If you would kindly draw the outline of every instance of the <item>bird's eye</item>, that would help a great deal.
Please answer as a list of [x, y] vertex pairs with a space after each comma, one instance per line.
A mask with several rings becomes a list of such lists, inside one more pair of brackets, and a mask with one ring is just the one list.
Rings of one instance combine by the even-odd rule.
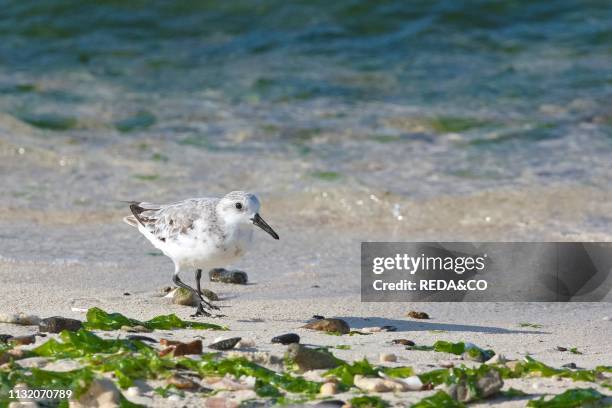
[[243, 207], [244, 206], [240, 203], [236, 203], [235, 205], [236, 209], [241, 210]]

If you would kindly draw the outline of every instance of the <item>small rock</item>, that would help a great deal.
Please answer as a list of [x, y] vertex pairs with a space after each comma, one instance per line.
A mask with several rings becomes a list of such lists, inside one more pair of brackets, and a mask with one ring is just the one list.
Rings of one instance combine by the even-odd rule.
[[315, 407], [328, 408], [339, 407], [337, 408], [344, 407], [350, 407], [350, 405], [347, 405], [347, 403], [341, 400], [324, 400], [310, 406]]
[[354, 382], [355, 386], [363, 390], [371, 392], [385, 392], [406, 391], [408, 390], [407, 385], [400, 381], [394, 379], [388, 378], [385, 379], [381, 378], [375, 378], [365, 377], [361, 375], [354, 375]]
[[561, 352], [564, 352], [568, 350], [566, 347], [558, 346], [557, 345], [556, 349]]
[[208, 347], [216, 350], [229, 350], [233, 348], [241, 341], [241, 337], [233, 337], [235, 338], [223, 339], [215, 342], [209, 345]]
[[507, 361], [504, 355], [499, 353], [497, 354], [496, 354], [491, 358], [485, 362], [485, 363], [489, 365], [494, 364], [503, 364]]
[[412, 341], [407, 339], [394, 339], [393, 341], [392, 339], [392, 344], [398, 344], [406, 346], [413, 346], [416, 344]]
[[87, 391], [80, 397], [78, 401], [71, 401], [70, 406], [74, 408], [103, 407], [119, 407], [120, 401], [120, 392], [114, 384], [112, 380], [105, 378], [98, 378], [93, 380]]
[[180, 305], [189, 306], [198, 306], [200, 300], [198, 296], [193, 292], [187, 289], [183, 288], [177, 288], [171, 293], [172, 299], [172, 303]]
[[243, 338], [237, 343], [236, 347], [239, 348], [251, 348], [255, 346], [255, 344], [256, 344], [254, 339], [247, 338]]
[[407, 391], [418, 391], [422, 390], [424, 385], [418, 376], [409, 376], [411, 377], [394, 379], [395, 380], [404, 383]]
[[320, 315], [313, 315], [312, 318], [316, 320], [319, 320], [324, 319], [324, 316]]
[[209, 277], [211, 282], [216, 282], [236, 284], [247, 284], [248, 280], [248, 277], [245, 271], [234, 270], [230, 271], [223, 268], [216, 268], [209, 271]]
[[59, 333], [64, 330], [73, 331], [78, 331], [82, 326], [82, 322], [76, 319], [66, 318], [58, 316], [46, 318], [39, 322], [39, 332]]
[[204, 404], [204, 408], [239, 408], [239, 403], [228, 398], [220, 397], [210, 397], [205, 399]]
[[35, 315], [29, 315], [22, 313], [12, 314], [8, 314], [0, 313], [0, 323], [5, 323], [23, 325], [38, 325], [40, 321], [39, 317]]
[[159, 352], [160, 356], [163, 356], [171, 353], [174, 357], [186, 355], [195, 355], [202, 354], [202, 344], [201, 340], [196, 340], [189, 343], [185, 343], [176, 341], [172, 341], [161, 339], [160, 344], [164, 346], [168, 346], [167, 348]]
[[372, 327], [366, 327], [361, 329], [360, 332], [363, 333], [369, 333], [388, 332], [392, 332], [397, 330], [398, 329], [394, 326], [376, 326]]
[[309, 329], [330, 332], [335, 332], [343, 334], [346, 334], [350, 332], [350, 328], [348, 324], [344, 320], [340, 319], [332, 318], [327, 318], [314, 321], [307, 324], [302, 327]]
[[10, 342], [16, 345], [27, 345], [35, 343], [36, 340], [35, 335], [25, 335], [27, 336], [23, 336], [11, 337]]
[[11, 349], [2, 353], [0, 353], [0, 364], [4, 364], [13, 359], [18, 360], [25, 357], [26, 355], [23, 349], [19, 348], [15, 348], [17, 349]]
[[49, 360], [48, 358], [42, 357], [28, 357], [30, 358], [25, 358], [17, 361], [17, 364], [22, 367], [27, 368], [42, 368], [46, 365], [48, 364]]
[[335, 357], [329, 353], [321, 351], [310, 349], [296, 343], [292, 343], [288, 347], [285, 357], [292, 360], [296, 364], [297, 364], [301, 372], [319, 369], [327, 369], [337, 367], [339, 363]]
[[439, 365], [444, 368], [452, 368], [454, 367], [454, 363], [452, 361], [444, 360], [439, 362]]
[[326, 382], [321, 386], [320, 391], [320, 396], [323, 397], [334, 395], [338, 393], [338, 386], [336, 383], [332, 382]]
[[298, 335], [294, 333], [288, 333], [286, 334], [280, 335], [272, 338], [271, 341], [273, 343], [279, 343], [285, 345], [295, 343], [299, 343], [300, 339], [299, 335]]
[[125, 337], [129, 340], [135, 340], [147, 342], [156, 343], [158, 341], [150, 337], [139, 335], [129, 335]]
[[395, 354], [391, 353], [381, 353], [379, 357], [380, 362], [395, 362], [397, 361], [397, 357]]
[[177, 374], [174, 374], [167, 379], [168, 384], [173, 385], [177, 388], [183, 390], [193, 390], [199, 388], [199, 385], [193, 381], [187, 378]]
[[132, 295], [128, 292], [124, 292], [123, 295], [126, 296], [130, 296]]
[[139, 388], [135, 386], [131, 386], [133, 387], [129, 387], [126, 391], [125, 394], [130, 397], [136, 397], [140, 395], [141, 393]]
[[216, 293], [209, 289], [202, 289], [201, 291], [203, 295], [207, 298], [212, 301], [217, 301], [219, 300], [219, 296]]
[[476, 381], [475, 387], [467, 383], [465, 379], [460, 380], [458, 383], [446, 388], [446, 392], [453, 398], [462, 402], [469, 402], [481, 398], [486, 398], [495, 394], [503, 387], [503, 381], [498, 371], [492, 369]]
[[571, 362], [563, 365], [562, 366], [563, 368], [576, 369], [577, 369], [577, 365], [575, 363]]
[[415, 319], [428, 319], [430, 318], [428, 314], [424, 312], [416, 311], [409, 311], [407, 314], [407, 316]]

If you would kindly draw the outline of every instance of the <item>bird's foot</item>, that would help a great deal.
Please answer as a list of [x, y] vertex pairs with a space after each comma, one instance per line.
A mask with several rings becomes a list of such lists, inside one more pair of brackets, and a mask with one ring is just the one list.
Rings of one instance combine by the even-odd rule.
[[[197, 307], [196, 310], [195, 314], [191, 315], [191, 317], [208, 317], [217, 318], [226, 317], [223, 315], [214, 315], [205, 309], [205, 307], [210, 307], [208, 308], [212, 309], [214, 308], [208, 302], [200, 302]], [[214, 309], [219, 310], [219, 308], [215, 306]]]
[[206, 300], [205, 300], [203, 296], [200, 296], [200, 305], [202, 305], [202, 304], [207, 308], [211, 310], [220, 310], [220, 308], [219, 307], [214, 305]]

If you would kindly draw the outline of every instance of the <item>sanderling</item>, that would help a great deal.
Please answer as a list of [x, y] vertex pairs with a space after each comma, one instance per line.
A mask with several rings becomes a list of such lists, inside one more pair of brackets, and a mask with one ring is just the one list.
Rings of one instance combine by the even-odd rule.
[[[129, 202], [132, 215], [124, 218], [125, 222], [137, 228], [154, 246], [160, 250], [174, 262], [175, 266], [173, 281], [176, 285], [194, 292], [201, 299], [195, 315], [212, 316], [204, 307], [219, 310], [203, 298], [200, 285], [202, 271], [226, 265], [239, 259], [247, 250], [252, 240], [253, 231], [251, 225], [256, 225], [268, 233], [275, 239], [279, 239], [278, 235], [259, 215], [260, 202], [255, 195], [239, 191], [233, 191], [221, 198], [195, 198], [165, 205], [159, 205], [143, 202]], [[179, 280], [179, 273], [186, 269], [195, 270], [196, 290]]]

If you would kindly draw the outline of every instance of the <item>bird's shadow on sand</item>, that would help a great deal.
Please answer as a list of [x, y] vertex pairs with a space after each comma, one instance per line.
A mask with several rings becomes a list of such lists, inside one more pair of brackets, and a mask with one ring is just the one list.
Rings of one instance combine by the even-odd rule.
[[452, 332], [474, 332], [492, 334], [551, 334], [548, 332], [533, 330], [515, 330], [497, 327], [462, 324], [439, 323], [428, 321], [403, 320], [375, 317], [368, 317], [364, 318], [358, 317], [337, 317], [346, 321], [352, 330], [359, 330], [366, 327], [381, 326], [394, 326], [398, 332], [409, 331], [432, 331], [436, 330]]

